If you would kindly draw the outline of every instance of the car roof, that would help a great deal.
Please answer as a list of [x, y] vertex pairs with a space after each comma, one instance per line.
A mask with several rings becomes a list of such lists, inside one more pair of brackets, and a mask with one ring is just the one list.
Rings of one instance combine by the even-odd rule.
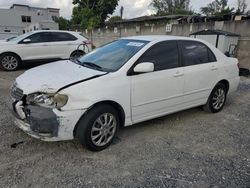
[[168, 35], [144, 35], [142, 36], [137, 36], [125, 37], [121, 39], [139, 40], [142, 40], [151, 42], [155, 41], [168, 40], [186, 40], [201, 41], [193, 38], [187, 37], [172, 36]]
[[69, 31], [65, 30], [35, 30], [37, 31], [32, 31], [32, 33], [45, 32], [62, 32], [75, 33], [76, 34], [80, 32]]

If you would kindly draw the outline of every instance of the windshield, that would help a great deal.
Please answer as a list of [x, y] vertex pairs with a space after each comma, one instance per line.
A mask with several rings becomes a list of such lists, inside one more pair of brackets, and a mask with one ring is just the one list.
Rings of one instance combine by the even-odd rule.
[[8, 39], [7, 43], [8, 42], [18, 41], [29, 36], [32, 32], [27, 32], [29, 33], [26, 33], [22, 35], [20, 35], [14, 38]]
[[13, 36], [6, 39], [7, 42], [17, 37], [15, 36]]
[[141, 49], [148, 43], [148, 41], [136, 40], [125, 39], [121, 39], [107, 44], [82, 57], [79, 59], [79, 63], [84, 66], [86, 66], [90, 68], [97, 69], [104, 71], [111, 72], [117, 71], [120, 68], [132, 57]]

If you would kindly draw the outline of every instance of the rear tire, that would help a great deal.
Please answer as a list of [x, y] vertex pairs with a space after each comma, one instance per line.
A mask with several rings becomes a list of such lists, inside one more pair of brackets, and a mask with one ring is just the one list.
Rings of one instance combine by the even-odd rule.
[[0, 56], [0, 65], [3, 70], [8, 71], [14, 71], [18, 69], [20, 67], [21, 63], [21, 59], [16, 55], [12, 53], [6, 53]]
[[207, 112], [215, 113], [220, 112], [223, 108], [225, 104], [227, 96], [227, 90], [225, 85], [221, 83], [218, 83], [214, 88], [211, 93], [206, 104], [206, 105], [203, 106], [203, 110]]
[[81, 50], [79, 50], [72, 52], [72, 54], [70, 56], [70, 58], [74, 58], [75, 59], [80, 57], [86, 54], [85, 53], [85, 52]]
[[76, 131], [76, 136], [79, 140], [82, 145], [87, 147], [89, 150], [94, 151], [100, 151], [106, 148], [112, 143], [115, 136], [118, 130], [120, 123], [119, 117], [117, 112], [112, 106], [104, 104], [95, 107], [88, 112], [82, 117], [78, 123]]

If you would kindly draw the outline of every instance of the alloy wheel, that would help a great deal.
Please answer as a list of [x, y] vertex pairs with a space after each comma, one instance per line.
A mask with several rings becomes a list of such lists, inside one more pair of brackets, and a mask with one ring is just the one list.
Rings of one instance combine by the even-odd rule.
[[3, 68], [7, 70], [13, 70], [17, 68], [18, 66], [18, 60], [13, 56], [6, 56], [2, 58], [1, 63]]
[[218, 88], [214, 94], [213, 98], [212, 99], [212, 104], [214, 108], [214, 109], [219, 110], [224, 105], [225, 99], [225, 91], [221, 88], [219, 88], [219, 90]]
[[94, 145], [101, 147], [107, 144], [111, 141], [115, 134], [117, 127], [117, 121], [114, 115], [110, 113], [104, 113], [97, 118], [94, 123], [91, 130], [91, 139]]

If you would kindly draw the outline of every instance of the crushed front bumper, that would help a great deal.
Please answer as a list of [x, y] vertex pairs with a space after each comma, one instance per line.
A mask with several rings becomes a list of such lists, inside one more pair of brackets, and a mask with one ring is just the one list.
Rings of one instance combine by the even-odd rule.
[[31, 125], [17, 118], [15, 118], [14, 122], [17, 127], [18, 127], [26, 133], [31, 136], [37, 139], [39, 139], [45, 141], [59, 141], [62, 140], [57, 137], [53, 137], [51, 134], [41, 133], [35, 132], [31, 130]]
[[14, 102], [13, 105], [12, 111], [15, 118], [14, 122], [16, 126], [17, 126], [29, 135], [35, 138], [45, 141], [55, 141], [70, 140], [74, 139], [74, 134], [73, 134], [75, 126], [80, 118], [85, 112], [87, 110], [60, 111], [56, 109], [52, 109], [43, 107], [30, 105], [22, 106], [22, 103]]

